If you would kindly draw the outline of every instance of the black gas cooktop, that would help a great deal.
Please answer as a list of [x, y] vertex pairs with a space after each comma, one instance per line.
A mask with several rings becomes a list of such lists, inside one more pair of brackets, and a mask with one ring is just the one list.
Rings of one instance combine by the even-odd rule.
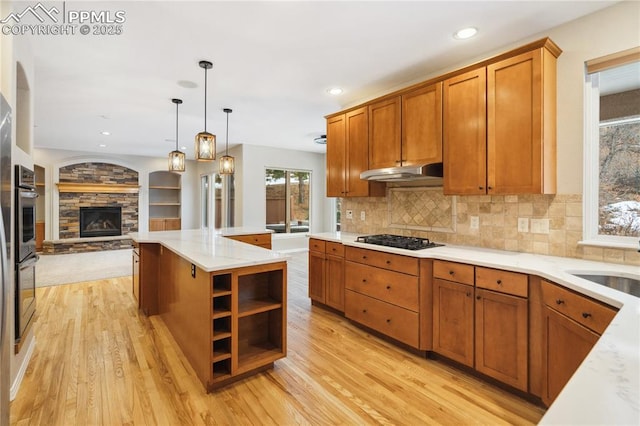
[[408, 237], [389, 234], [380, 234], [376, 235], [373, 235], [357, 237], [356, 242], [360, 242], [377, 245], [413, 250], [419, 250], [423, 249], [443, 246], [443, 244], [439, 244], [432, 242], [426, 238]]

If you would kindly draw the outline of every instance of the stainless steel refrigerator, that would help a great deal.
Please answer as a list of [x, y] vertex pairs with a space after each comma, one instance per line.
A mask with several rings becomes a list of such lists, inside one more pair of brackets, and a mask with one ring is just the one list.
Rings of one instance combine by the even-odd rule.
[[10, 374], [10, 332], [8, 310], [9, 304], [13, 302], [9, 300], [11, 284], [9, 274], [9, 264], [11, 245], [11, 201], [12, 197], [11, 178], [11, 139], [11, 109], [4, 97], [0, 93], [0, 206], [1, 210], [0, 219], [0, 353], [0, 426], [9, 425]]

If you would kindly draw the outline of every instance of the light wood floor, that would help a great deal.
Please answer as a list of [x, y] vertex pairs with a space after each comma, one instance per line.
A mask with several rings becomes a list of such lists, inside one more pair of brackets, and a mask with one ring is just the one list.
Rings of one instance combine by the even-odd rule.
[[37, 318], [34, 326], [37, 346], [16, 399], [11, 405], [11, 423], [21, 425], [154, 424], [167, 425], [190, 424], [394, 424], [535, 424], [542, 416], [544, 410], [440, 362], [420, 358], [368, 334], [341, 317], [310, 305], [307, 295], [306, 254], [295, 254], [289, 266], [288, 357], [276, 362], [274, 369], [224, 388], [212, 394], [206, 393], [161, 320], [156, 317], [147, 318], [136, 311], [130, 292], [131, 281], [128, 277], [37, 289]]

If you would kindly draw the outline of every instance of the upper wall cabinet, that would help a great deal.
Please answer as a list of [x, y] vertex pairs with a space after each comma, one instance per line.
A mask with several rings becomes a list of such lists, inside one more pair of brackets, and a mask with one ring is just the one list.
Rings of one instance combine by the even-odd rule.
[[441, 162], [442, 158], [442, 82], [424, 87], [420, 87], [398, 96], [378, 102], [369, 105], [369, 163], [370, 169]]
[[368, 160], [368, 111], [366, 106], [346, 113], [327, 118], [327, 197], [352, 197], [383, 196], [385, 192], [384, 184], [360, 180], [360, 173], [369, 169]]
[[444, 80], [444, 194], [553, 194], [556, 190], [556, 60], [561, 51], [549, 40], [544, 46], [491, 63], [487, 66]]

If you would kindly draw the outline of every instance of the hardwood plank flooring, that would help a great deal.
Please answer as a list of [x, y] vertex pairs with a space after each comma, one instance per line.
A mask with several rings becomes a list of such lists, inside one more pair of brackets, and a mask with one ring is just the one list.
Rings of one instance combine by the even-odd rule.
[[135, 310], [129, 277], [42, 288], [37, 288], [36, 348], [15, 401], [11, 405], [11, 423], [17, 425], [83, 425], [276, 424], [531, 424], [539, 421], [545, 410], [438, 361], [421, 358], [369, 334], [342, 317], [311, 305], [307, 295], [307, 253], [294, 254], [289, 262], [288, 357], [276, 362], [273, 369], [207, 394], [162, 321], [157, 317], [146, 317]]

